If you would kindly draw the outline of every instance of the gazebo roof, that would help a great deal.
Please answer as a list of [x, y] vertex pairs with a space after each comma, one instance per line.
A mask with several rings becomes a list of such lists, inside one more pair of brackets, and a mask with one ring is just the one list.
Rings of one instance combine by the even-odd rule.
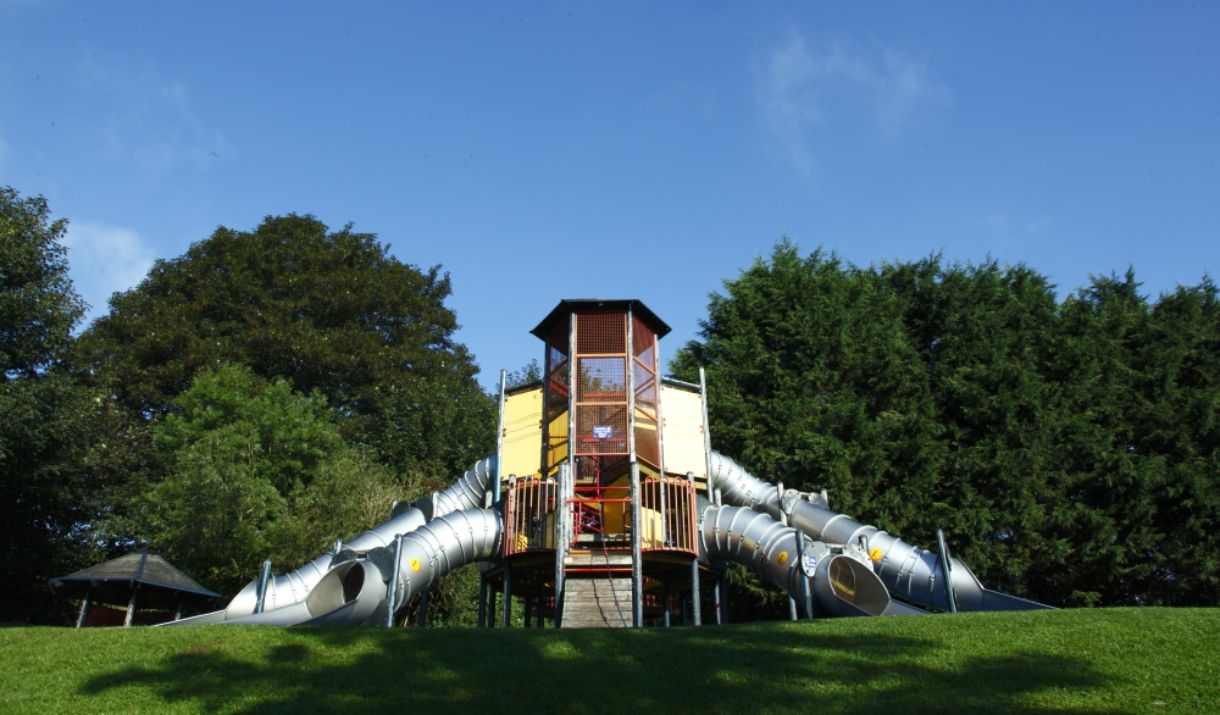
[[139, 587], [139, 604], [145, 608], [173, 610], [179, 598], [188, 603], [205, 603], [221, 595], [206, 588], [179, 570], [161, 556], [138, 551], [81, 570], [69, 575], [50, 579], [51, 590], [60, 596], [81, 598], [87, 597], [96, 602], [125, 605], [129, 602], [132, 592]]

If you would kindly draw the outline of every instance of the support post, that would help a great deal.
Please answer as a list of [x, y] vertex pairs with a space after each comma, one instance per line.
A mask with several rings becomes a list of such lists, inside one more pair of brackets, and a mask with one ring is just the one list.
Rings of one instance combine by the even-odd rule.
[[501, 607], [501, 623], [502, 627], [507, 628], [511, 626], [511, 609], [512, 569], [511, 564], [506, 561], [504, 564], [504, 576], [503, 599]]
[[940, 558], [941, 569], [944, 580], [947, 600], [950, 613], [957, 613], [957, 607], [956, 596], [952, 581], [950, 556], [943, 531], [937, 528], [936, 535]]
[[420, 596], [419, 608], [416, 621], [418, 627], [426, 627], [428, 621], [427, 616], [430, 603], [431, 587], [424, 589]]
[[89, 613], [91, 608], [91, 588], [86, 591], [85, 597], [82, 602], [76, 625], [77, 628], [83, 628], [87, 622]]
[[257, 599], [254, 611], [255, 614], [263, 613], [267, 589], [270, 580], [272, 564], [271, 560], [267, 559], [263, 563], [258, 584], [257, 593]]
[[137, 597], [139, 589], [139, 584], [138, 582], [133, 585], [132, 593], [128, 604], [124, 622], [124, 627], [129, 627], [133, 624], [135, 611], [137, 602]]
[[705, 369], [700, 366], [699, 373], [699, 382], [701, 402], [701, 414], [704, 442], [704, 449], [705, 471], [707, 479], [707, 494], [709, 501], [713, 501], [713, 504], [719, 506], [719, 499], [713, 500], [712, 498], [715, 491], [714, 477], [711, 468], [711, 448], [708, 409], [708, 399]]
[[480, 573], [477, 607], [477, 627], [486, 627], [487, 607], [486, 598], [487, 600], [488, 583], [485, 574]]
[[691, 581], [692, 585], [691, 589], [692, 617], [693, 625], [698, 626], [702, 625], [700, 583], [700, 578], [698, 558], [694, 558], [691, 562]]
[[505, 410], [507, 375], [507, 371], [502, 368], [500, 372], [499, 391], [498, 420], [496, 447], [496, 465], [492, 492], [493, 496], [493, 504], [499, 503], [501, 496], [501, 485], [504, 437], [506, 428], [505, 419]]
[[[777, 498], [777, 502], [780, 507], [780, 521], [785, 527], [789, 526], [789, 521], [787, 512], [782, 509], [783, 501], [784, 487], [782, 481], [776, 484]], [[798, 612], [796, 598], [790, 595], [788, 599], [789, 620], [794, 621], [798, 620]], [[796, 537], [799, 548], [801, 534], [798, 530]], [[800, 567], [798, 561], [797, 568]]]
[[561, 627], [565, 585], [565, 562], [570, 545], [569, 530], [571, 523], [571, 505], [570, 496], [573, 486], [569, 462], [565, 462], [558, 467], [558, 491], [554, 522], [556, 558], [554, 584], [554, 624], [556, 628]]
[[802, 602], [802, 607], [805, 618], [813, 619], [812, 602], [812, 596], [809, 581], [809, 575], [805, 572], [804, 551], [804, 535], [798, 530], [796, 535], [797, 543], [796, 551], [797, 565], [800, 575]]
[[643, 584], [642, 561], [642, 532], [640, 498], [640, 472], [638, 462], [633, 460], [631, 464], [630, 489], [631, 517], [632, 580], [633, 628], [643, 628]]
[[132, 594], [130, 598], [125, 618], [124, 626], [128, 627], [133, 624], [137, 601], [138, 593], [140, 589], [143, 572], [147, 563], [148, 553], [146, 544], [141, 551], [141, 556], [138, 567], [132, 580]]
[[403, 539], [403, 534], [398, 534], [395, 539], [394, 550], [394, 565], [390, 577], [387, 598], [387, 605], [386, 628], [393, 628], [397, 608], [399, 575], [401, 571], [401, 559]]
[[731, 602], [728, 591], [727, 574], [722, 570], [717, 586], [720, 593], [721, 606], [719, 615], [722, 623], [729, 623], [731, 619]]

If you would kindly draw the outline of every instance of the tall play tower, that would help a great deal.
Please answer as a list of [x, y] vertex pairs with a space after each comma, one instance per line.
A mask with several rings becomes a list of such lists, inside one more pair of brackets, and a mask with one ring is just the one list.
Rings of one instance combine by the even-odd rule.
[[641, 626], [646, 619], [664, 619], [678, 607], [697, 619], [700, 569], [699, 559], [697, 495], [707, 491], [709, 446], [702, 387], [660, 378], [658, 342], [670, 328], [639, 300], [562, 300], [531, 332], [546, 344], [542, 383], [501, 390], [497, 501], [504, 503], [503, 559], [482, 574], [492, 601], [499, 590], [504, 608], [512, 597], [524, 597], [531, 617], [551, 617], [564, 626]]
[[[270, 564], [223, 609], [176, 623], [341, 624], [393, 624], [399, 611], [416, 596], [425, 599], [435, 581], [465, 564], [480, 563], [479, 625], [510, 624], [514, 599], [525, 604], [526, 624], [584, 627], [667, 625], [676, 613], [684, 622], [700, 626], [702, 593], [720, 606], [721, 588], [700, 589], [700, 580], [734, 562], [748, 567], [765, 582], [788, 593], [790, 618], [928, 613], [943, 610], [1030, 610], [1047, 606], [986, 589], [962, 562], [950, 557], [942, 539], [933, 553], [829, 508], [827, 494], [797, 491], [756, 478], [727, 456], [711, 451], [703, 379], [696, 385], [660, 377], [658, 342], [670, 329], [639, 300], [563, 300], [531, 331], [546, 345], [542, 380], [508, 390], [501, 376], [500, 423], [495, 454], [478, 461], [448, 488], [410, 503], [396, 504], [389, 519], [288, 573], [271, 577]], [[724, 614], [716, 607], [711, 620], [720, 623]]]

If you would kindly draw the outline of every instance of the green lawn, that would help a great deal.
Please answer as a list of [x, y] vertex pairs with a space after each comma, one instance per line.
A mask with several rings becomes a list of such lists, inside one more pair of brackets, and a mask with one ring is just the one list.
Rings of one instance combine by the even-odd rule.
[[946, 615], [927, 617], [853, 619], [693, 628], [599, 631], [432, 629], [323, 629], [217, 626], [171, 629], [0, 629], [0, 712], [5, 713], [368, 713], [412, 712], [515, 713], [797, 713], [1220, 713], [1220, 609], [1112, 609]]

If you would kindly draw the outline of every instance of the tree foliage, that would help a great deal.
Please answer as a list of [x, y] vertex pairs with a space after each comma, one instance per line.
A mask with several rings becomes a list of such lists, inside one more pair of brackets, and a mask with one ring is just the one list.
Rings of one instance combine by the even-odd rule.
[[0, 594], [0, 620], [48, 620], [56, 609], [45, 607], [46, 579], [80, 564], [83, 556], [76, 530], [85, 517], [85, 488], [75, 463], [89, 406], [87, 395], [59, 370], [60, 361], [71, 340], [71, 329], [83, 314], [83, 305], [68, 279], [66, 250], [60, 242], [67, 225], [63, 219], [52, 220], [46, 201], [40, 197], [23, 198], [12, 188], [0, 188], [0, 577], [5, 585]]
[[269, 217], [250, 233], [221, 227], [178, 258], [158, 261], [140, 286], [112, 297], [110, 313], [97, 321], [81, 338], [79, 356], [82, 365], [103, 382], [123, 408], [149, 421], [169, 412], [175, 398], [187, 390], [197, 372], [224, 362], [246, 365], [265, 379], [284, 378], [300, 394], [319, 392], [342, 418], [344, 436], [368, 445], [397, 470], [420, 468], [452, 473], [487, 453], [494, 408], [475, 380], [477, 369], [465, 347], [453, 340], [457, 318], [443, 303], [450, 293], [449, 279], [436, 267], [423, 271], [395, 260], [373, 234], [353, 232], [349, 226], [334, 232], [310, 216]]
[[1220, 310], [1212, 281], [1178, 289], [1152, 304], [1140, 295], [1134, 276], [1098, 278], [1060, 303], [1047, 279], [1024, 266], [946, 264], [941, 258], [857, 268], [819, 250], [805, 256], [786, 239], [712, 296], [699, 339], [682, 348], [672, 364], [678, 376], [693, 380], [699, 365], [707, 368], [713, 438], [718, 449], [737, 456], [760, 476], [805, 490], [829, 489], [833, 506], [919, 543], [930, 543], [937, 528], [945, 529], [956, 551], [989, 586], [1057, 604], [1215, 604], [1220, 601], [1220, 538], [1210, 526], [1220, 522], [1220, 453], [1217, 448], [1220, 401]]
[[107, 396], [85, 463], [93, 481], [103, 485], [110, 506], [96, 522], [97, 537], [121, 548], [148, 539], [216, 589], [226, 589], [252, 579], [264, 557], [288, 569], [385, 518], [394, 498], [412, 498], [445, 485], [493, 447], [494, 403], [475, 382], [476, 366], [465, 347], [453, 339], [457, 318], [443, 303], [450, 293], [449, 279], [436, 267], [424, 271], [395, 260], [375, 236], [345, 228], [333, 232], [311, 216], [269, 217], [251, 232], [221, 228], [177, 258], [158, 261], [140, 286], [111, 298], [110, 311], [79, 338], [73, 356], [77, 372]]
[[161, 553], [217, 590], [232, 591], [250, 580], [265, 557], [282, 564], [298, 564], [326, 550], [335, 538], [350, 538], [354, 531], [386, 518], [393, 500], [404, 491], [389, 472], [358, 449], [345, 445], [332, 413], [319, 393], [307, 397], [294, 392], [285, 380], [265, 381], [242, 366], [224, 365], [198, 374], [189, 390], [172, 403], [176, 409], [152, 429], [159, 449], [164, 450], [169, 473], [136, 499], [131, 532], [145, 535]]

